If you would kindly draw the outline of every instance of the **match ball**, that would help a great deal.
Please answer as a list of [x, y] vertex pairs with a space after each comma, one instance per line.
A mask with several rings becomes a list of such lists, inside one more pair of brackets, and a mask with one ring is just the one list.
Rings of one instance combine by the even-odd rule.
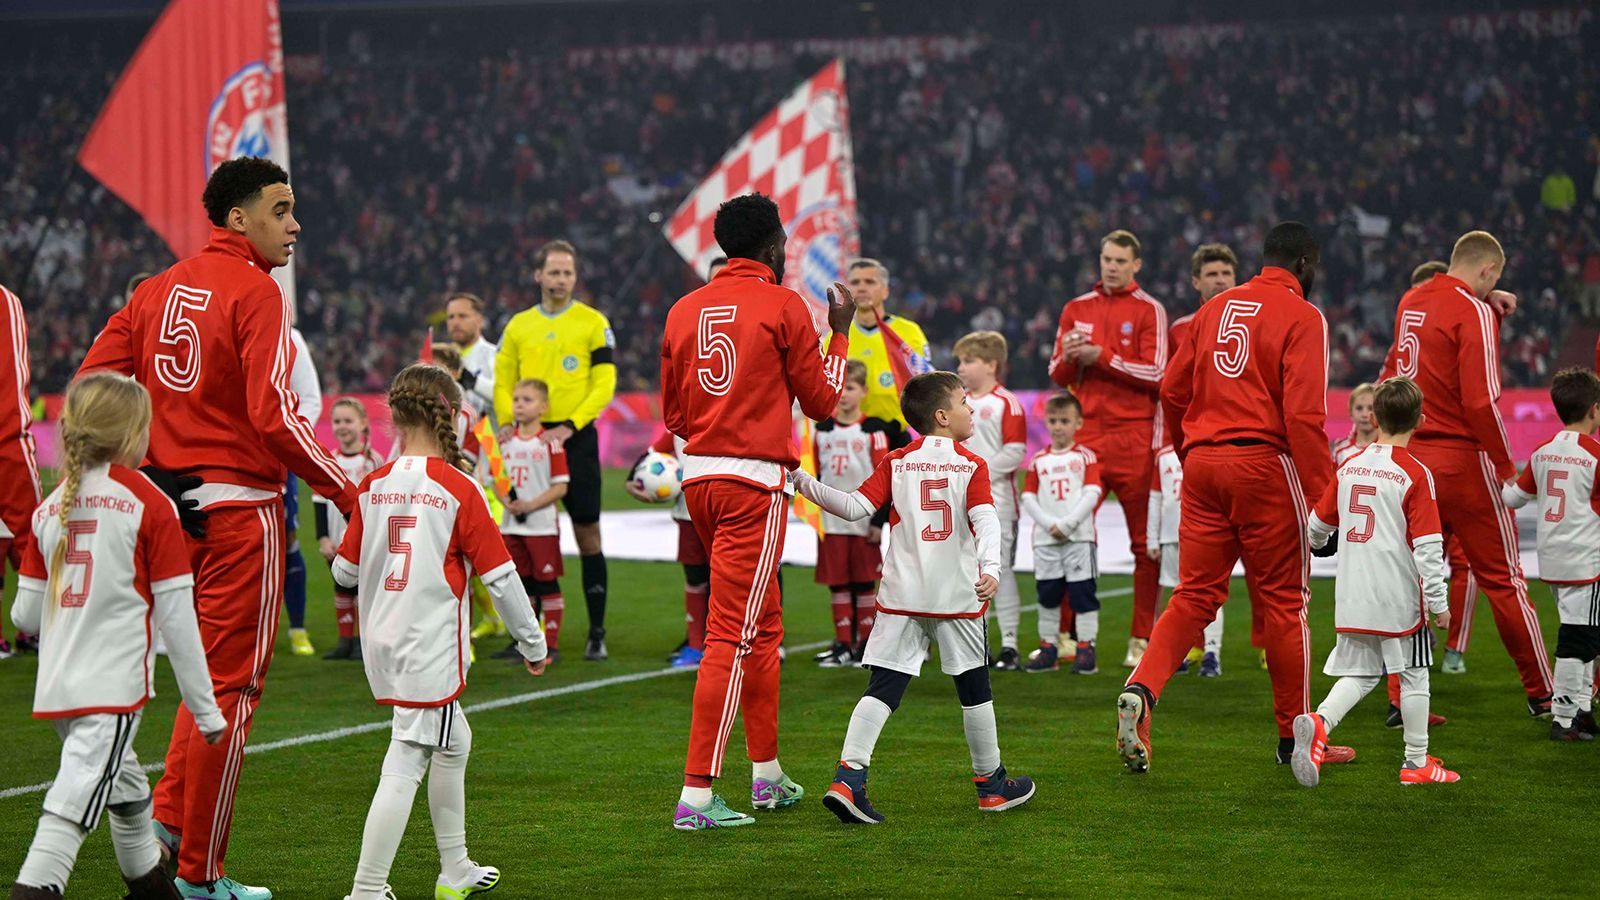
[[678, 461], [672, 456], [663, 453], [651, 451], [639, 463], [633, 473], [633, 482], [638, 489], [658, 503], [670, 503], [675, 501], [681, 493], [682, 469]]

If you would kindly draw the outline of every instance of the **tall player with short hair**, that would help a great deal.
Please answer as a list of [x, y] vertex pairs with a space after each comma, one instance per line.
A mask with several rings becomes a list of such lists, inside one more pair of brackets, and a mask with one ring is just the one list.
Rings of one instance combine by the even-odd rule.
[[230, 726], [217, 745], [207, 745], [187, 707], [180, 705], [163, 775], [155, 790], [155, 822], [166, 849], [177, 856], [177, 887], [185, 897], [266, 900], [270, 890], [242, 885], [225, 875], [223, 866], [244, 750], [271, 658], [282, 599], [285, 560], [283, 490], [286, 466], [348, 516], [356, 489], [300, 416], [288, 378], [294, 362], [289, 303], [269, 271], [288, 262], [300, 229], [286, 172], [267, 159], [243, 158], [222, 163], [210, 176], [202, 198], [213, 227], [206, 249], [139, 284], [128, 304], [112, 315], [86, 355], [79, 372], [108, 369], [134, 377], [151, 392], [154, 411], [148, 459], [170, 485], [173, 473], [205, 479], [179, 503], [191, 529], [195, 504], [205, 510], [204, 539], [188, 543], [196, 581], [195, 600], [216, 698]]
[[1471, 231], [1456, 241], [1447, 270], [1418, 285], [1402, 297], [1397, 311], [1394, 342], [1384, 366], [1383, 378], [1401, 375], [1414, 379], [1423, 391], [1425, 419], [1411, 446], [1413, 454], [1449, 489], [1438, 498], [1443, 532], [1458, 539], [1478, 586], [1489, 599], [1498, 630], [1519, 671], [1531, 716], [1548, 720], [1553, 689], [1551, 669], [1537, 615], [1522, 574], [1515, 518], [1501, 497], [1502, 484], [1517, 474], [1497, 404], [1501, 392], [1496, 309], [1489, 303], [1506, 261], [1500, 242], [1487, 231]]
[[[1182, 477], [1182, 464], [1167, 440], [1156, 452], [1146, 526], [1146, 555], [1159, 563], [1158, 587], [1175, 588], [1178, 583], [1179, 560], [1167, 556], [1178, 553], [1177, 535], [1181, 514], [1178, 495]], [[1206, 243], [1196, 248], [1191, 257], [1191, 286], [1196, 290], [1202, 307], [1218, 294], [1237, 286], [1238, 257], [1228, 244]], [[1204, 677], [1220, 677], [1220, 652], [1225, 612], [1219, 607], [1215, 620], [1206, 629], [1203, 645], [1192, 649], [1178, 671], [1186, 672], [1191, 665], [1198, 664]], [[1195, 314], [1191, 313], [1175, 320], [1171, 325], [1169, 347], [1176, 348], [1188, 333]], [[1261, 647], [1261, 619], [1258, 606], [1252, 603], [1252, 646]], [[1207, 647], [1215, 647], [1211, 660], [1206, 659]], [[1262, 649], [1261, 664], [1265, 669], [1265, 653]]]
[[1307, 300], [1320, 257], [1319, 244], [1303, 224], [1287, 221], [1272, 228], [1263, 245], [1264, 271], [1246, 284], [1220, 294], [1198, 311], [1161, 388], [1169, 435], [1184, 464], [1179, 586], [1153, 631], [1150, 647], [1118, 698], [1118, 751], [1131, 772], [1149, 770], [1151, 713], [1165, 685], [1227, 597], [1233, 565], [1242, 558], [1253, 579], [1252, 602], [1261, 604], [1278, 731], [1278, 760], [1286, 764], [1293, 746], [1292, 722], [1309, 707], [1309, 549], [1305, 535], [1308, 496], [1320, 496], [1333, 472], [1324, 428], [1327, 378], [1327, 329], [1320, 311]]
[[1154, 471], [1154, 456], [1160, 444], [1159, 393], [1168, 357], [1168, 323], [1162, 303], [1140, 288], [1135, 278], [1142, 266], [1140, 241], [1130, 231], [1116, 229], [1100, 242], [1100, 279], [1090, 291], [1068, 302], [1063, 308], [1049, 372], [1054, 382], [1079, 396], [1086, 424], [1078, 440], [1092, 448], [1101, 461], [1105, 489], [1117, 495], [1127, 523], [1134, 560], [1134, 614], [1125, 666], [1136, 665], [1148, 644], [1159, 594], [1159, 566], [1147, 553], [1146, 540], [1148, 495]]
[[561, 500], [573, 523], [574, 536], [579, 550], [589, 627], [585, 659], [606, 660], [604, 625], [608, 591], [608, 571], [600, 537], [601, 477], [596, 422], [616, 394], [615, 336], [606, 315], [574, 298], [578, 268], [578, 253], [572, 244], [559, 239], [540, 247], [534, 258], [535, 278], [541, 289], [540, 303], [513, 316], [502, 334], [495, 365], [495, 412], [503, 440], [511, 436], [508, 424], [514, 420], [512, 393], [517, 382], [535, 377], [549, 386], [549, 407], [544, 424], [550, 440], [562, 442], [568, 457], [571, 479], [568, 494]]
[[817, 335], [805, 299], [783, 286], [786, 236], [775, 202], [758, 193], [730, 199], [719, 208], [713, 224], [715, 238], [731, 262], [705, 286], [680, 299], [667, 314], [661, 353], [661, 400], [665, 427], [687, 440], [682, 458], [685, 494], [695, 527], [711, 554], [711, 594], [704, 654], [697, 676], [684, 783], [672, 822], [679, 831], [750, 825], [754, 819], [730, 809], [711, 791], [735, 717], [742, 709], [752, 770], [752, 804], [758, 808], [790, 806], [805, 792], [784, 774], [778, 760], [779, 651], [783, 633], [777, 569], [787, 523], [786, 474], [798, 464], [791, 433], [791, 409], [797, 400], [804, 415], [819, 421], [833, 414], [843, 388], [852, 304], [850, 292], [838, 283], [829, 292], [828, 322], [832, 333], [823, 355], [818, 353]]

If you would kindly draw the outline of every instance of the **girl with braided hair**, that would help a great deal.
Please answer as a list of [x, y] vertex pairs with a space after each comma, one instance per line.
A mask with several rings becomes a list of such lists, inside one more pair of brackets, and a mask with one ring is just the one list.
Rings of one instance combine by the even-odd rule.
[[401, 454], [366, 477], [332, 567], [336, 584], [356, 591], [363, 662], [376, 701], [394, 708], [391, 741], [366, 823], [351, 900], [393, 897], [387, 881], [420, 781], [427, 774], [429, 804], [441, 865], [434, 896], [459, 898], [494, 888], [500, 878], [499, 870], [471, 862], [466, 850], [464, 779], [472, 735], [459, 703], [470, 661], [468, 581], [479, 573], [532, 676], [544, 673], [546, 646], [513, 563], [457, 438], [456, 419], [461, 406], [460, 388], [444, 368], [415, 363], [394, 379], [388, 398]]
[[33, 513], [33, 539], [24, 550], [13, 619], [26, 631], [40, 634], [40, 660], [33, 716], [52, 721], [64, 744], [59, 773], [45, 798], [37, 832], [10, 897], [15, 898], [61, 897], [84, 838], [108, 811], [115, 854], [133, 898], [178, 898], [174, 882], [163, 872], [160, 849], [151, 826], [151, 788], [131, 745], [145, 704], [153, 695], [154, 650], [152, 626], [160, 629], [183, 698], [206, 742], [216, 743], [228, 727], [216, 701], [195, 614], [190, 563], [175, 504], [137, 468], [148, 450], [151, 397], [134, 379], [103, 371], [81, 377], [68, 390], [60, 426], [65, 456], [60, 484]]

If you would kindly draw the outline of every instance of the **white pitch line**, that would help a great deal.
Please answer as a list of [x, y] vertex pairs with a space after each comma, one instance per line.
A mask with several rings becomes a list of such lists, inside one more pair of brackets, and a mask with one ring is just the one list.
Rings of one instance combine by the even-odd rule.
[[[592, 691], [608, 687], [696, 671], [692, 668], [668, 668], [652, 670], [587, 681], [484, 701], [463, 708], [464, 713], [484, 712], [551, 698]], [[245, 755], [269, 752], [275, 750], [337, 740], [392, 728], [392, 719], [340, 728], [246, 746]], [[0, 789], [0, 800], [48, 791], [54, 782], [48, 782]], [[797, 645], [786, 649], [796, 653], [802, 653], [830, 646], [831, 642], [824, 641]], [[141, 766], [146, 773], [155, 773], [164, 770], [164, 762], [155, 762]]]
[[[464, 713], [484, 712], [551, 698], [592, 691], [608, 687], [694, 671], [694, 669], [669, 667], [577, 683], [484, 701], [463, 708]], [[246, 746], [244, 753], [248, 755], [337, 740], [392, 728], [392, 719], [329, 730]], [[53, 780], [41, 783], [0, 789], [0, 800], [46, 792], [53, 784]], [[829, 646], [832, 642], [824, 641], [797, 645], [788, 649], [799, 654]], [[1099, 593], [1101, 597], [1124, 596], [1133, 593], [1132, 588], [1118, 588]], [[146, 773], [158, 773], [164, 769], [164, 762], [154, 762], [141, 766]]]

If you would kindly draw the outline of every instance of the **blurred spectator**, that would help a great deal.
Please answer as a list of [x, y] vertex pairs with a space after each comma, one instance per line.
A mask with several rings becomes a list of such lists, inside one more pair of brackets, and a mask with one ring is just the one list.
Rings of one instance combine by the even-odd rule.
[[[1570, 36], [1539, 35], [1514, 26], [1455, 35], [1431, 18], [1331, 21], [1291, 31], [1270, 23], [1220, 30], [1214, 40], [1161, 42], [1156, 31], [1093, 30], [1074, 18], [1005, 23], [961, 5], [932, 3], [918, 30], [982, 28], [984, 45], [963, 62], [850, 66], [850, 100], [864, 251], [891, 266], [903, 311], [924, 325], [941, 365], [955, 337], [980, 326], [1004, 332], [1013, 347], [1008, 385], [1041, 388], [1060, 304], [1094, 281], [1097, 238], [1117, 226], [1136, 231], [1145, 246], [1141, 283], [1177, 317], [1193, 308], [1186, 261], [1197, 243], [1226, 241], [1252, 272], [1264, 227], [1281, 218], [1303, 219], [1323, 238], [1324, 260], [1315, 297], [1330, 322], [1332, 381], [1349, 385], [1375, 376], [1389, 343], [1395, 303], [1416, 263], [1445, 256], [1457, 234], [1477, 226], [1494, 230], [1510, 253], [1503, 285], [1523, 299], [1501, 336], [1508, 385], [1541, 382], [1578, 306], [1600, 316], [1600, 254], [1593, 192], [1580, 199], [1569, 171], [1588, 176], [1600, 155], [1594, 135], [1600, 66], [1594, 22]], [[460, 17], [410, 17], [402, 29], [377, 14], [343, 13], [308, 47], [289, 29], [288, 82], [296, 193], [306, 229], [297, 252], [301, 326], [332, 392], [378, 390], [415, 354], [426, 317], [449, 291], [468, 290], [485, 299], [489, 336], [538, 297], [528, 267], [533, 248], [556, 236], [573, 240], [586, 260], [578, 292], [617, 323], [619, 390], [652, 389], [665, 308], [699, 281], [660, 235], [661, 223], [704, 172], [766, 110], [823, 60], [783, 57], [774, 68], [731, 71], [711, 60], [687, 67], [639, 59], [569, 64], [565, 51], [595, 33], [648, 44], [697, 39], [703, 19], [654, 30], [574, 11], [575, 26], [535, 16], [536, 27], [485, 30]], [[16, 281], [38, 245], [30, 283], [18, 286], [29, 308], [36, 384], [60, 391], [133, 271], [164, 266], [168, 253], [131, 212], [81, 172], [56, 196], [56, 184], [132, 46], [107, 49], [101, 31], [87, 27], [67, 41], [24, 46], [0, 72], [0, 270]], [[40, 244], [45, 215], [57, 221]]]

